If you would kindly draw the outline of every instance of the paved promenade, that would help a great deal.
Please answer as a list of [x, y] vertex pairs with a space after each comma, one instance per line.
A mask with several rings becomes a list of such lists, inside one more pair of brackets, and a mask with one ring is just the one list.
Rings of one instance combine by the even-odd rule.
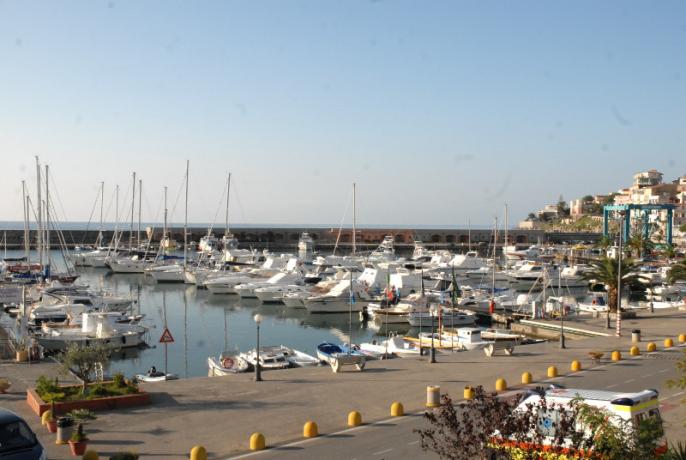
[[[630, 329], [640, 328], [643, 333], [642, 352], [647, 341], [655, 341], [661, 351], [665, 337], [673, 337], [676, 346], [678, 333], [686, 333], [686, 312], [666, 311], [653, 314], [642, 313], [640, 318], [622, 321], [625, 333], [622, 338], [600, 337], [569, 341], [564, 351], [554, 342], [517, 347], [513, 356], [497, 355], [488, 359], [483, 352], [445, 352], [437, 355], [438, 364], [429, 364], [426, 357], [371, 361], [363, 373], [350, 370], [335, 375], [328, 367], [263, 372], [264, 382], [253, 382], [251, 374], [209, 378], [196, 378], [144, 385], [154, 398], [152, 406], [115, 412], [101, 412], [97, 421], [89, 425], [90, 447], [105, 456], [118, 451], [131, 450], [147, 457], [177, 459], [188, 458], [189, 449], [196, 444], [204, 445], [212, 458], [224, 458], [247, 451], [249, 434], [258, 430], [265, 435], [268, 445], [282, 444], [301, 439], [303, 424], [308, 420], [316, 421], [321, 433], [334, 433], [346, 428], [347, 415], [350, 410], [360, 410], [364, 422], [388, 419], [390, 403], [401, 401], [408, 413], [422, 411], [427, 385], [440, 385], [443, 391], [459, 398], [465, 385], [482, 385], [493, 390], [497, 377], [504, 377], [511, 385], [518, 384], [522, 371], [532, 372], [535, 381], [546, 380], [546, 369], [551, 365], [557, 366], [561, 374], [568, 374], [571, 360], [580, 360], [585, 369], [594, 366], [587, 354], [591, 351], [605, 351], [605, 357], [601, 365], [609, 364], [610, 350], [619, 349], [626, 358], [631, 344]], [[27, 418], [49, 450], [50, 458], [70, 458], [67, 447], [53, 445], [54, 441], [23, 401], [25, 387], [42, 373], [53, 375], [58, 372], [57, 365], [46, 363], [31, 366], [4, 363], [0, 371], [13, 382], [12, 394], [0, 397], [1, 405], [14, 410]], [[669, 437], [676, 439], [686, 438], [686, 433], [680, 422], [684, 416], [672, 389], [671, 410], [665, 412]], [[664, 381], [677, 375], [672, 364], [667, 364], [664, 371], [650, 376], [647, 365], [641, 385], [665, 390]], [[606, 379], [616, 378], [618, 384], [624, 382], [622, 366], [614, 365], [603, 368]], [[625, 363], [634, 367], [650, 362], [649, 356]], [[669, 361], [675, 364], [680, 352], [669, 353]], [[572, 379], [583, 383], [587, 373]], [[604, 319], [600, 318], [596, 320], [596, 327], [603, 327]]]

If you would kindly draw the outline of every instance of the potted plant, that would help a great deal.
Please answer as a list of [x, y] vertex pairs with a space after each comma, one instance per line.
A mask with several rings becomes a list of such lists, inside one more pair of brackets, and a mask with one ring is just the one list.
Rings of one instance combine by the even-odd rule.
[[0, 378], [0, 393], [5, 394], [11, 385], [11, 384], [8, 379], [2, 378]]
[[78, 423], [77, 428], [72, 434], [71, 438], [68, 442], [70, 446], [71, 452], [73, 456], [82, 456], [85, 452], [87, 445], [88, 440], [84, 433], [83, 428], [83, 423]]
[[84, 433], [84, 426], [87, 421], [94, 420], [98, 417], [93, 412], [87, 409], [77, 409], [69, 412], [68, 416], [75, 420], [77, 424], [76, 430], [72, 434], [69, 444], [73, 455], [78, 456], [83, 455], [87, 446], [87, 438]]
[[50, 401], [51, 408], [44, 412], [41, 418], [42, 423], [47, 427], [50, 433], [55, 433], [57, 430], [57, 420], [56, 413], [55, 398], [51, 396]]

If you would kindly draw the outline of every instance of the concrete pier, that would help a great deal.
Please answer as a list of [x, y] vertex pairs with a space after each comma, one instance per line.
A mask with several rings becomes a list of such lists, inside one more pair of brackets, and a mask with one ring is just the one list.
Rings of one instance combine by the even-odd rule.
[[[621, 337], [597, 337], [568, 341], [566, 350], [551, 342], [517, 347], [513, 356], [496, 355], [488, 359], [482, 351], [438, 353], [436, 364], [429, 364], [426, 357], [370, 361], [363, 373], [349, 370], [335, 375], [328, 366], [263, 372], [264, 382], [254, 382], [252, 374], [207, 378], [195, 378], [144, 385], [153, 396], [153, 404], [147, 407], [100, 413], [99, 418], [88, 425], [89, 447], [104, 455], [127, 450], [146, 456], [183, 460], [194, 445], [207, 447], [210, 458], [220, 458], [246, 451], [251, 432], [264, 433], [268, 447], [302, 438], [302, 425], [309, 420], [316, 422], [320, 433], [331, 433], [346, 428], [348, 412], [358, 410], [366, 423], [388, 418], [390, 404], [401, 401], [407, 413], [424, 410], [427, 385], [440, 385], [442, 391], [460, 400], [466, 385], [481, 385], [493, 391], [496, 379], [503, 378], [513, 386], [524, 371], [532, 373], [534, 383], [544, 381], [548, 367], [556, 366], [562, 376], [569, 373], [571, 361], [578, 360], [585, 370], [601, 366], [597, 375], [616, 376], [617, 384], [623, 382], [622, 373], [626, 366], [645, 366], [651, 387], [659, 389], [670, 402], [669, 410], [663, 409], [669, 440], [683, 439], [686, 435], [681, 419], [684, 413], [674, 395], [677, 390], [667, 390], [666, 380], [677, 376], [675, 364], [681, 353], [672, 349], [666, 361], [660, 361], [667, 371], [653, 371], [648, 367], [664, 354], [664, 339], [671, 336], [678, 347], [678, 335], [686, 332], [686, 314], [670, 310], [652, 314], [641, 312], [638, 318], [623, 321], [625, 334]], [[51, 374], [57, 371], [54, 365], [42, 364], [29, 366], [4, 362], [0, 368], [3, 376], [9, 377], [13, 384], [9, 395], [2, 395], [3, 405], [25, 416], [48, 449], [50, 458], [69, 458], [65, 446], [55, 446], [53, 436], [48, 434], [23, 400], [25, 388], [43, 372]], [[630, 331], [637, 328], [642, 330], [641, 356], [615, 363], [610, 361], [611, 351], [620, 350], [627, 358], [632, 345]], [[588, 318], [587, 326], [601, 329], [605, 318]], [[646, 344], [651, 341], [658, 343], [657, 355], [645, 354]], [[593, 362], [588, 353], [597, 351], [605, 354], [599, 363]], [[570, 327], [574, 327], [574, 321], [565, 321]]]

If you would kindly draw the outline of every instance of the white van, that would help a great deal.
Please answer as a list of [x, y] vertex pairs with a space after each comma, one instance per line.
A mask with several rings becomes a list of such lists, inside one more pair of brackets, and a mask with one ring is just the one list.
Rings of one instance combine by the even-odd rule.
[[[581, 398], [584, 404], [605, 410], [618, 418], [630, 422], [632, 427], [637, 428], [640, 422], [651, 417], [661, 420], [659, 409], [658, 391], [650, 389], [632, 393], [624, 393], [599, 390], [553, 388], [545, 391], [545, 397], [548, 407], [555, 406], [565, 406], [571, 403], [575, 398]], [[559, 416], [559, 411], [549, 409], [545, 417], [540, 420], [538, 428], [540, 433], [549, 437], [553, 437]], [[538, 393], [532, 393], [522, 399], [515, 411], [527, 411], [540, 405], [542, 396]], [[616, 424], [618, 419], [614, 418], [609, 419]]]

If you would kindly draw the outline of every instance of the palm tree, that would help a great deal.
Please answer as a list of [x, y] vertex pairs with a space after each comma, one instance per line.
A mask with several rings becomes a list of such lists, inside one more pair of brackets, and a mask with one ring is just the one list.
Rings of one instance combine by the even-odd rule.
[[649, 238], [644, 238], [643, 234], [639, 232], [633, 234], [627, 243], [627, 246], [631, 248], [632, 254], [635, 249], [636, 255], [640, 257], [652, 251], [654, 247], [653, 241]]
[[601, 249], [606, 249], [612, 245], [612, 241], [610, 237], [607, 235], [603, 235], [598, 241], [595, 246]]
[[667, 280], [669, 284], [673, 284], [677, 281], [686, 281], [686, 259], [679, 263], [672, 266], [672, 267], [668, 273]]
[[[611, 312], [616, 312], [617, 308], [618, 270], [618, 261], [614, 258], [603, 257], [589, 263], [590, 269], [581, 275], [585, 280], [598, 282], [604, 284], [608, 292], [608, 305]], [[636, 271], [637, 267], [631, 259], [623, 259], [621, 263], [622, 283], [622, 288], [638, 283], [640, 278]]]

